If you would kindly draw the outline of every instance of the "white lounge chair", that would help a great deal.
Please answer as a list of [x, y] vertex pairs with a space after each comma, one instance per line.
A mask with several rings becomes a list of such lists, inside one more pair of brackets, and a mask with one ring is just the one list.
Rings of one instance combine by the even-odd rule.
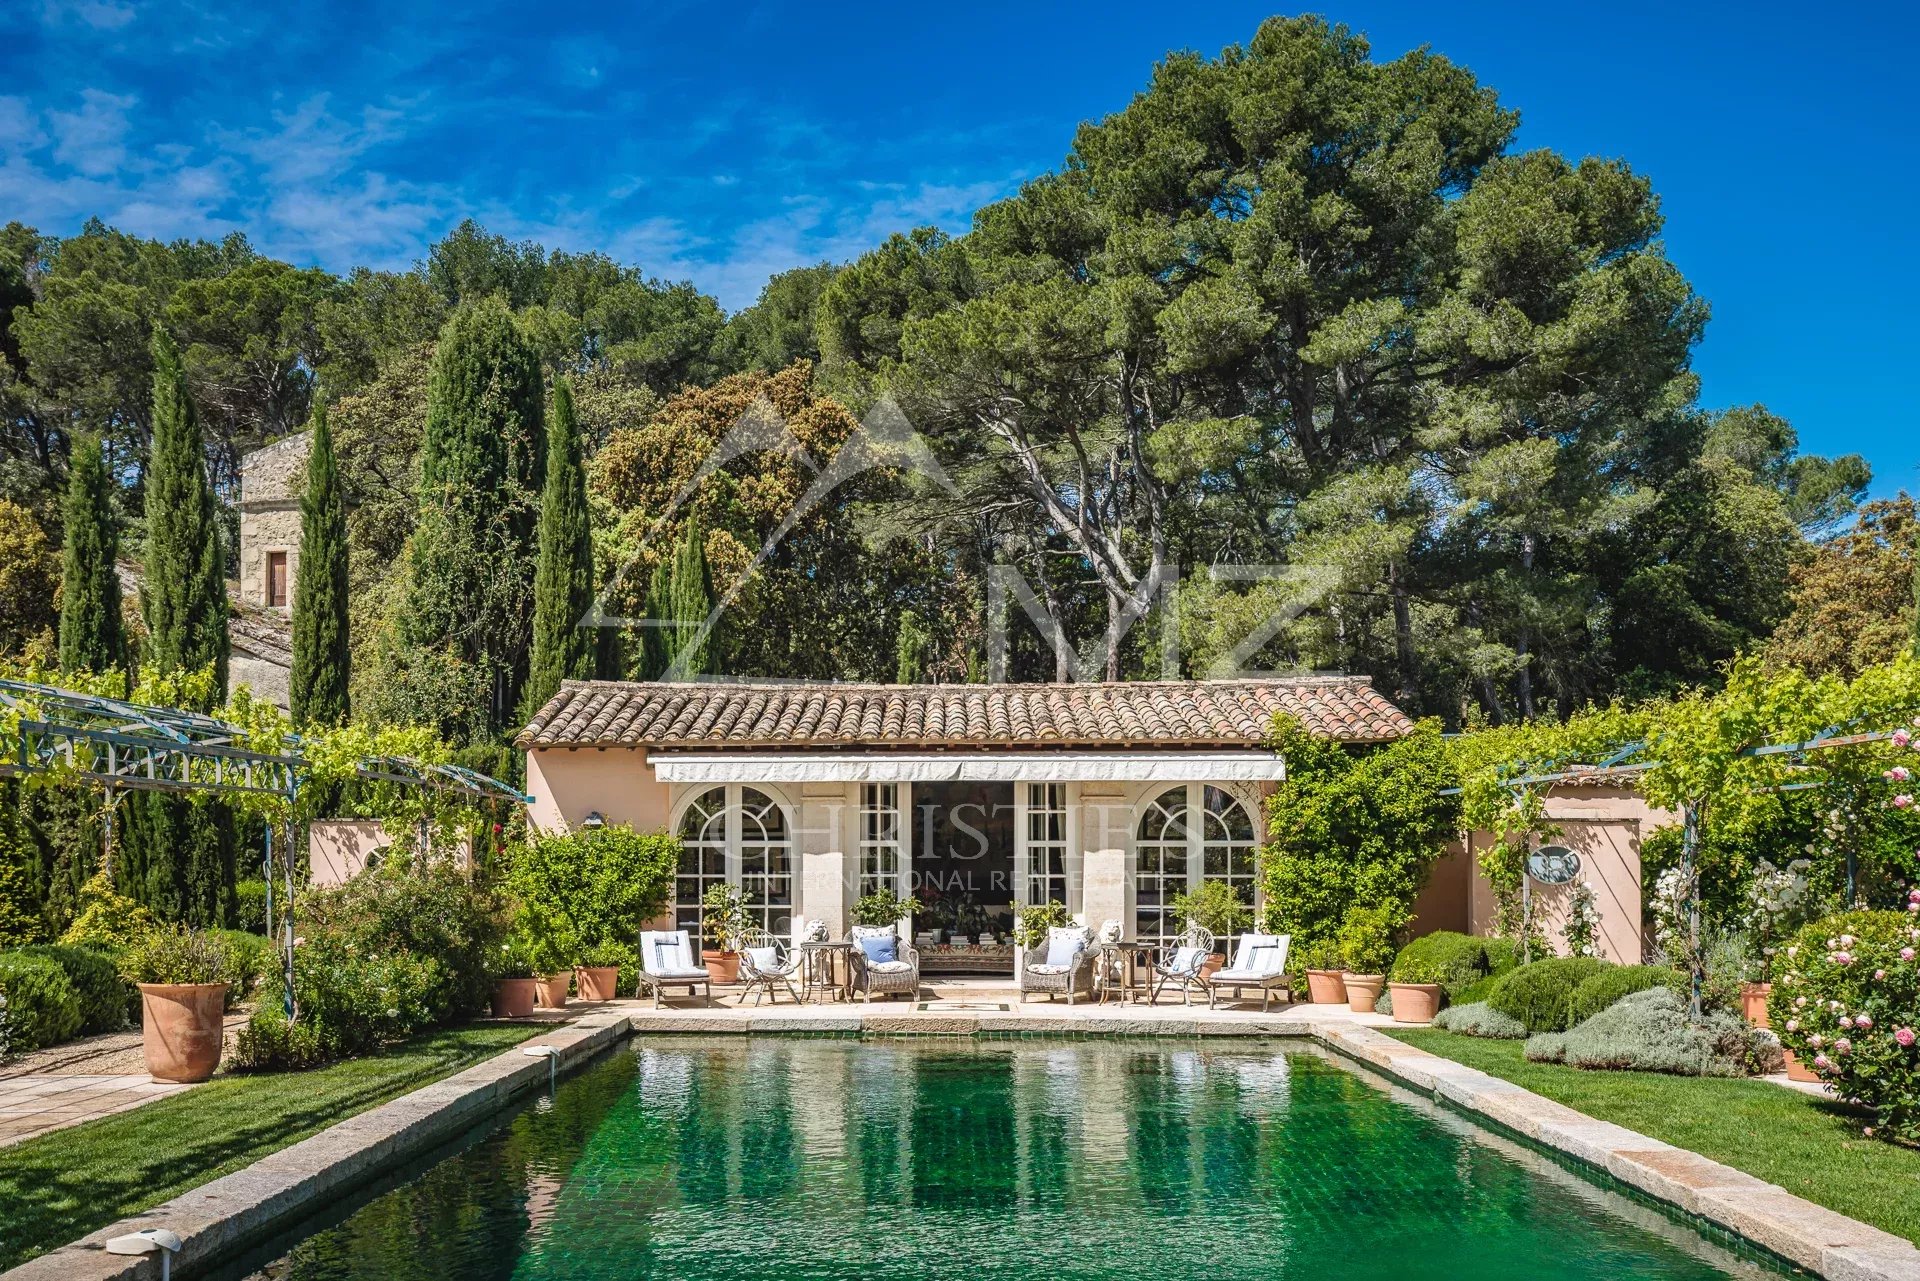
[[640, 948], [641, 966], [638, 976], [636, 998], [643, 991], [651, 992], [655, 1008], [660, 1008], [663, 989], [684, 988], [691, 997], [697, 989], [704, 995], [708, 1005], [712, 1004], [709, 976], [704, 966], [696, 964], [687, 931], [642, 931]]
[[1291, 936], [1250, 933], [1241, 936], [1231, 964], [1206, 978], [1209, 1008], [1214, 1008], [1217, 996], [1225, 989], [1232, 989], [1232, 999], [1238, 1001], [1243, 988], [1256, 988], [1262, 992], [1262, 1011], [1267, 1009], [1274, 989], [1285, 990], [1291, 1003], [1290, 981], [1285, 971]]

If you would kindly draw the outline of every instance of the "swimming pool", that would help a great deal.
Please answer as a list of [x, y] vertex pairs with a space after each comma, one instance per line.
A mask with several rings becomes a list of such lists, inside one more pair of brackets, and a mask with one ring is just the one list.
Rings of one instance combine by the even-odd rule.
[[497, 1278], [566, 1281], [688, 1277], [726, 1281], [962, 1277], [1073, 1281], [1114, 1278], [1709, 1278], [1783, 1275], [1769, 1262], [1724, 1248], [1656, 1209], [1599, 1186], [1301, 1042], [1222, 1046], [1133, 1041], [642, 1039], [608, 1055], [467, 1147], [298, 1240], [270, 1245], [228, 1275], [291, 1280]]

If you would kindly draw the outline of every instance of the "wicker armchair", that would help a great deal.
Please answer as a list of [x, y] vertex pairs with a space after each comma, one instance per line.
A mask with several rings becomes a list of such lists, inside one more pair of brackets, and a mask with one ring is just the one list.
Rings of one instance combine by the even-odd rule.
[[[1022, 1003], [1032, 991], [1045, 993], [1050, 1001], [1063, 992], [1072, 1006], [1076, 995], [1093, 996], [1095, 957], [1091, 933], [1082, 925], [1049, 928], [1046, 951], [1041, 960], [1022, 963], [1018, 977]], [[1061, 957], [1071, 957], [1064, 964]]]
[[[871, 1003], [875, 993], [883, 995], [903, 994], [912, 999], [918, 996], [920, 985], [919, 953], [912, 946], [899, 939], [896, 930], [889, 926], [854, 926], [848, 936], [853, 945], [848, 954], [851, 968], [852, 989]], [[895, 938], [897, 959], [889, 962], [873, 962], [867, 958], [861, 939]]]
[[1159, 994], [1169, 986], [1177, 986], [1185, 1004], [1192, 1004], [1192, 992], [1208, 993], [1200, 971], [1213, 950], [1215, 939], [1211, 932], [1197, 925], [1189, 925], [1185, 931], [1164, 947], [1152, 967], [1153, 976], [1150, 981], [1149, 1004], [1157, 1004]]
[[736, 1003], [744, 1004], [748, 993], [753, 994], [757, 1005], [763, 996], [776, 1004], [778, 990], [783, 986], [798, 1005], [802, 1000], [792, 981], [800, 968], [804, 954], [790, 950], [778, 938], [764, 930], [758, 928], [749, 931], [741, 950], [739, 978], [744, 987]]

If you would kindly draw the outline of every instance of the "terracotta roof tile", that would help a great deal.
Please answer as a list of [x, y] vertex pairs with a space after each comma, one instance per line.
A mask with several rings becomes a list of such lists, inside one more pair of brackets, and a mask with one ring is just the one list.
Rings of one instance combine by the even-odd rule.
[[1400, 737], [1411, 727], [1407, 717], [1363, 678], [1305, 677], [1295, 679], [972, 686], [902, 686], [802, 684], [567, 682], [516, 739], [520, 747], [710, 747], [777, 745], [818, 748], [979, 746], [1005, 744], [1116, 747], [1132, 745], [1241, 746], [1260, 743], [1277, 712], [1291, 713], [1317, 734], [1352, 742], [1376, 742]]

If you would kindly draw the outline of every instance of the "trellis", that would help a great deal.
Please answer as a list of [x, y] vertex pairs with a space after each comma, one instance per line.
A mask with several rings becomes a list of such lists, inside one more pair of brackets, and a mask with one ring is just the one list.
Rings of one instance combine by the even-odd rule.
[[[100, 786], [103, 791], [103, 861], [110, 866], [114, 839], [114, 809], [127, 793], [138, 791], [281, 799], [284, 803], [283, 850], [276, 869], [272, 822], [267, 822], [263, 856], [269, 938], [274, 935], [274, 884], [277, 869], [284, 883], [280, 933], [288, 1017], [292, 1018], [293, 960], [292, 902], [297, 801], [312, 773], [297, 735], [282, 735], [282, 751], [260, 751], [245, 745], [245, 729], [202, 713], [149, 705], [51, 685], [0, 678], [0, 709], [18, 722], [12, 743], [0, 745], [0, 778], [58, 774]], [[532, 798], [509, 784], [464, 767], [397, 756], [371, 756], [356, 762], [352, 776], [363, 780], [446, 791], [480, 800], [508, 800], [527, 805]]]

